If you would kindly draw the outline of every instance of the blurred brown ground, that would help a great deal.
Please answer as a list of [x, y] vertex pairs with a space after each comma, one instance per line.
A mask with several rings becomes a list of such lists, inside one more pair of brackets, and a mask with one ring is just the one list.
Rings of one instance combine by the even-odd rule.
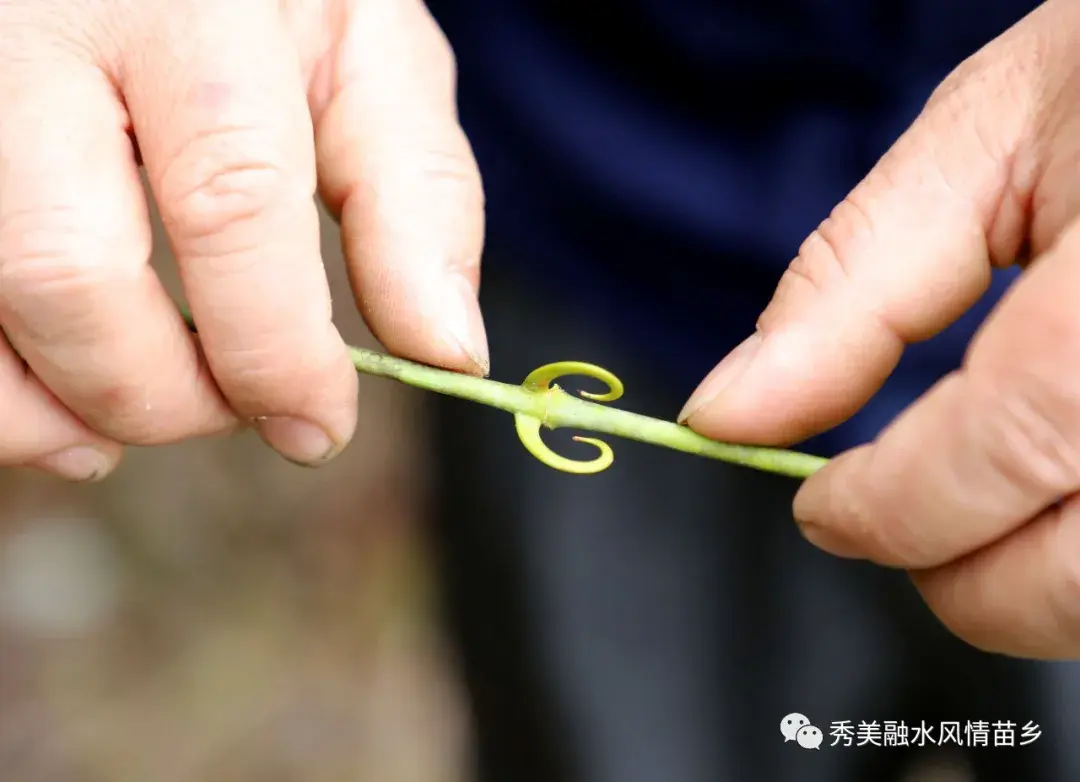
[[[0, 782], [460, 782], [464, 777], [462, 700], [434, 623], [432, 586], [416, 527], [425, 494], [417, 394], [389, 381], [361, 376], [361, 418], [353, 444], [333, 464], [313, 472], [280, 460], [254, 436], [129, 451], [121, 468], [101, 485], [73, 486], [28, 471], [0, 470]], [[341, 329], [351, 344], [376, 345], [350, 303], [336, 227], [324, 218], [323, 242]], [[155, 265], [175, 292], [176, 276], [158, 225]]]

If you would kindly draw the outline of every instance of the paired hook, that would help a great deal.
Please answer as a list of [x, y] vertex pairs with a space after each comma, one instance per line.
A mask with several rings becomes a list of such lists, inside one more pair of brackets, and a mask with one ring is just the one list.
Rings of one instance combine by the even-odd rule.
[[[595, 438], [574, 436], [573, 440], [594, 445], [599, 451], [599, 455], [591, 460], [574, 460], [559, 455], [544, 443], [540, 433], [541, 426], [554, 429], [546, 420], [546, 414], [542, 419], [517, 412], [514, 416], [516, 430], [521, 441], [528, 451], [541, 462], [555, 469], [574, 474], [596, 474], [610, 467], [615, 458], [609, 444]], [[597, 366], [583, 362], [567, 361], [544, 365], [531, 372], [521, 384], [527, 390], [546, 393], [549, 401], [552, 394], [567, 393], [552, 381], [564, 376], [578, 375], [596, 379], [606, 384], [608, 391], [601, 393], [579, 392], [581, 397], [596, 402], [610, 402], [619, 399], [623, 393], [623, 384], [615, 375]]]

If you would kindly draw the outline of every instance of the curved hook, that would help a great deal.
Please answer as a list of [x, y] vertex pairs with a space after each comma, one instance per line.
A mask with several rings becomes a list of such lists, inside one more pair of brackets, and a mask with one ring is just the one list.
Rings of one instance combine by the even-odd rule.
[[592, 364], [574, 361], [565, 361], [544, 365], [532, 371], [521, 385], [530, 390], [542, 391], [550, 388], [558, 390], [558, 385], [552, 385], [552, 381], [564, 376], [579, 375], [600, 380], [607, 385], [608, 391], [600, 394], [581, 391], [580, 396], [593, 401], [608, 402], [618, 400], [623, 394], [623, 384], [614, 374], [602, 368]]
[[[519, 438], [528, 451], [539, 460], [550, 467], [573, 474], [594, 474], [609, 468], [615, 459], [612, 450], [605, 442], [594, 438], [575, 436], [573, 440], [593, 445], [600, 451], [599, 455], [593, 460], [574, 460], [559, 455], [544, 443], [540, 433], [541, 425], [552, 428], [545, 420], [519, 413], [515, 416], [515, 425]], [[528, 390], [548, 393], [562, 391], [553, 381], [565, 375], [579, 375], [601, 380], [609, 389], [602, 393], [579, 392], [582, 397], [597, 402], [611, 402], [623, 395], [623, 383], [613, 374], [597, 366], [581, 362], [568, 361], [548, 364], [538, 368], [529, 374], [521, 385]]]

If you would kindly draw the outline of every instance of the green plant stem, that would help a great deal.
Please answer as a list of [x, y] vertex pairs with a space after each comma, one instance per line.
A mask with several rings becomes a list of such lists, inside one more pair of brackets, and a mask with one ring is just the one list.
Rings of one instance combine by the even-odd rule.
[[608, 434], [797, 478], [806, 478], [828, 461], [821, 457], [790, 451], [717, 442], [701, 436], [685, 426], [580, 399], [557, 389], [537, 392], [523, 387], [431, 367], [366, 349], [351, 347], [350, 355], [357, 369], [365, 373], [394, 379], [411, 386], [480, 403], [512, 413], [525, 415], [541, 420], [549, 428], [570, 428]]
[[[465, 399], [539, 421], [548, 429], [571, 428], [603, 433], [795, 478], [807, 478], [829, 460], [814, 455], [778, 449], [717, 442], [700, 435], [685, 426], [607, 406], [572, 396], [556, 386], [548, 388], [531, 388], [453, 372], [362, 348], [349, 346], [351, 361], [359, 372], [392, 379], [416, 388]], [[574, 365], [586, 368], [572, 373], [604, 379], [611, 375], [596, 368], [600, 374], [591, 374], [590, 365]], [[190, 314], [184, 310], [184, 317], [194, 331], [194, 325]], [[537, 457], [550, 464], [545, 458], [530, 447]], [[621, 388], [609, 398], [618, 398]]]

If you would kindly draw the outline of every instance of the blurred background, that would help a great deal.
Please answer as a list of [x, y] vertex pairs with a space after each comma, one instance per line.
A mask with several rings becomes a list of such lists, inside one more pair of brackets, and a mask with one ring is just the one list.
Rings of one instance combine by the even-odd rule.
[[[425, 550], [417, 528], [425, 497], [424, 451], [417, 441], [420, 394], [390, 381], [360, 376], [360, 425], [351, 446], [330, 466], [310, 471], [278, 459], [254, 434], [154, 449], [131, 449], [117, 472], [101, 484], [75, 486], [25, 470], [0, 470], [0, 779], [4, 782], [312, 782], [352, 780], [387, 782], [460, 782], [468, 777], [462, 697], [437, 626], [437, 606]], [[338, 307], [338, 323], [349, 343], [376, 346], [352, 307], [335, 225], [324, 216], [324, 255]], [[173, 264], [157, 223], [155, 266], [176, 292]]]

